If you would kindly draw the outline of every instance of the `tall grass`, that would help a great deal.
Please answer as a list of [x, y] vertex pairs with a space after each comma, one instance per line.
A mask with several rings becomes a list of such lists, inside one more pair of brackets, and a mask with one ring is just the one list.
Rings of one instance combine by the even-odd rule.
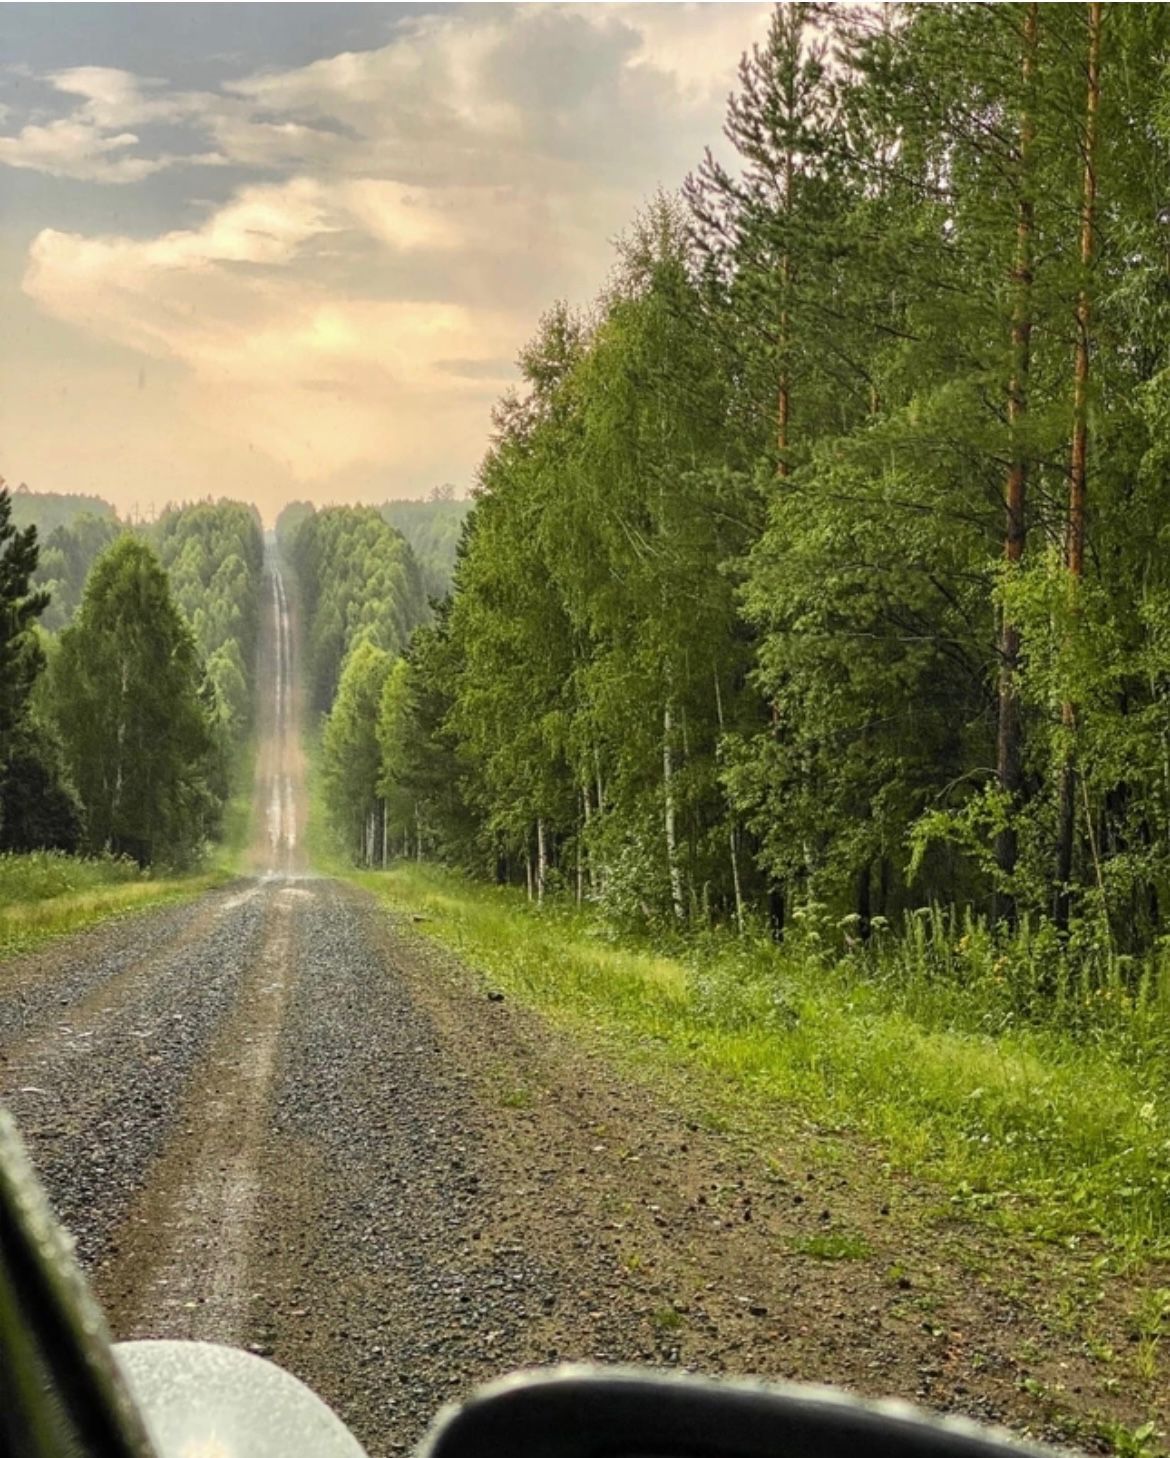
[[219, 867], [173, 875], [155, 875], [140, 870], [134, 862], [114, 857], [84, 858], [49, 852], [0, 855], [0, 960], [31, 949], [53, 939], [120, 916], [195, 897], [231, 879], [231, 872]]
[[51, 851], [40, 851], [23, 854], [0, 854], [0, 910], [16, 903], [34, 903], [69, 894], [76, 895], [104, 887], [139, 880], [141, 874], [136, 863], [127, 858], [109, 857], [84, 858]]
[[842, 954], [814, 917], [782, 949], [763, 939], [710, 935], [664, 952], [615, 935], [589, 914], [555, 907], [537, 913], [512, 891], [477, 886], [431, 868], [401, 867], [359, 878], [394, 904], [427, 915], [423, 929], [460, 952], [518, 998], [578, 1027], [601, 1028], [640, 1060], [689, 1069], [702, 1098], [763, 1131], [783, 1105], [826, 1127], [852, 1129], [880, 1143], [892, 1164], [943, 1182], [956, 1212], [978, 1211], [1037, 1236], [1072, 1243], [1090, 1239], [1126, 1261], [1170, 1254], [1170, 1002], [1164, 970], [1154, 966], [1135, 978], [1125, 964], [1075, 975], [1026, 952], [1027, 928], [1007, 952], [985, 929], [933, 913], [914, 919], [898, 937], [884, 931], [869, 949]]

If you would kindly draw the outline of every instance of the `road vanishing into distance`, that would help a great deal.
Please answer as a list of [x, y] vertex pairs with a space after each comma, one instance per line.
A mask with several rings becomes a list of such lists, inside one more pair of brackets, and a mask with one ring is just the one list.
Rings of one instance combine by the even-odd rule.
[[[71, 1230], [115, 1336], [200, 1338], [246, 1346], [297, 1373], [337, 1409], [375, 1458], [411, 1447], [441, 1404], [519, 1366], [573, 1359], [637, 1362], [833, 1382], [1044, 1430], [1023, 1382], [1095, 1380], [1068, 1360], [1038, 1307], [1006, 1298], [968, 1273], [993, 1264], [988, 1232], [936, 1227], [923, 1217], [938, 1196], [881, 1173], [873, 1158], [791, 1118], [746, 1145], [688, 1115], [686, 1100], [634, 1084], [601, 1055], [495, 995], [479, 977], [357, 889], [308, 873], [295, 595], [271, 563], [261, 655], [258, 751], [250, 874], [193, 902], [119, 920], [0, 965], [0, 1094], [17, 1117], [56, 1209]], [[871, 1250], [867, 1260], [823, 1262], [798, 1254], [811, 1238], [847, 1227]]]

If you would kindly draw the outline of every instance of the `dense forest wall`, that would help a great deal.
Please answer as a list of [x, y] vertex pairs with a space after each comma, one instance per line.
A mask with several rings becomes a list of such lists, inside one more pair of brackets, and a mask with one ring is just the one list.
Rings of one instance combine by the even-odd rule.
[[855, 10], [785, 5], [743, 64], [725, 127], [736, 165], [703, 160], [680, 198], [655, 200], [621, 243], [612, 282], [585, 315], [555, 305], [521, 359], [523, 387], [501, 401], [447, 606], [415, 635], [371, 779], [391, 822], [390, 840], [545, 890], [563, 885], [624, 916], [684, 924], [823, 920], [863, 943], [884, 920], [936, 903], [1012, 928], [1046, 926], [1092, 955], [1145, 950], [1163, 934], [1170, 889], [1170, 681], [1167, 433], [1170, 371], [1165, 205], [1170, 177], [1162, 60], [1170, 45], [1166, 8], [1010, 5]]

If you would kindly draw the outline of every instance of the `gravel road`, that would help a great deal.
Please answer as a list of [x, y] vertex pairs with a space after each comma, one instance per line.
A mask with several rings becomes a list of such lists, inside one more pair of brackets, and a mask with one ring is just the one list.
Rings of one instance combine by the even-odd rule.
[[[1051, 1323], [1017, 1260], [1015, 1295], [980, 1275], [998, 1259], [989, 1233], [927, 1216], [938, 1194], [914, 1187], [839, 1136], [780, 1119], [766, 1154], [688, 1116], [686, 1095], [650, 1094], [594, 1051], [494, 995], [480, 978], [357, 891], [303, 871], [304, 792], [296, 723], [295, 622], [277, 573], [265, 652], [269, 672], [258, 778], [254, 874], [193, 904], [118, 922], [0, 966], [0, 1093], [17, 1115], [57, 1209], [72, 1229], [115, 1334], [227, 1340], [270, 1356], [310, 1383], [340, 1412], [375, 1458], [410, 1448], [441, 1403], [510, 1368], [565, 1359], [625, 1361], [837, 1382], [862, 1391], [901, 1396], [1052, 1435], [1055, 1409], [1038, 1394], [1061, 1388], [1070, 1406], [1140, 1417]], [[844, 1229], [862, 1236], [867, 1258], [826, 1263], [801, 1250], [810, 1237]]]

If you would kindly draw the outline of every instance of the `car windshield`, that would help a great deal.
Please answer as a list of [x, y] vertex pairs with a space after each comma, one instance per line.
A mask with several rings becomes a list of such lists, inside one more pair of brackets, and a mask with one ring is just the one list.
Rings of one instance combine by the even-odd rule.
[[[197, 1342], [243, 1354], [232, 1372], [304, 1384], [371, 1458], [413, 1454], [439, 1412], [506, 1374], [573, 1367], [816, 1386], [1006, 1430], [1020, 1441], [1153, 1458], [1170, 1442], [1170, 157], [1170, 6], [1152, 3], [329, 3], [15, 4], [0, 9], [0, 1090], [90, 1295], [5, 1228], [3, 1303], [13, 1446], [160, 1445], [140, 1360], [106, 1345]], [[286, 1432], [257, 1390], [253, 1422], [279, 1448]]]

